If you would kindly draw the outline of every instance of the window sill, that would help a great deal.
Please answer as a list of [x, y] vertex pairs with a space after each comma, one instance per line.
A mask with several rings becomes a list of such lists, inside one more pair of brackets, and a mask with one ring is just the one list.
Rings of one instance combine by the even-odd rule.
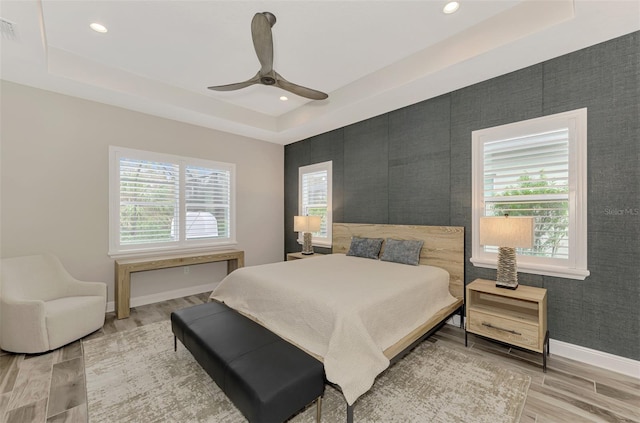
[[[517, 262], [517, 271], [521, 273], [525, 273], [541, 275], [578, 280], [583, 280], [591, 274], [588, 269], [574, 269], [557, 266], [543, 265], [535, 265]], [[470, 262], [476, 267], [497, 269], [496, 260], [479, 259], [471, 257]]]

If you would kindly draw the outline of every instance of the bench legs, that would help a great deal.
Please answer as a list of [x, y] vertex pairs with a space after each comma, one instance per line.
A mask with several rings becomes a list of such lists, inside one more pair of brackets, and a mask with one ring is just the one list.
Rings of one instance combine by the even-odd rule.
[[319, 396], [316, 401], [316, 423], [321, 423], [321, 416], [322, 400], [322, 396]]

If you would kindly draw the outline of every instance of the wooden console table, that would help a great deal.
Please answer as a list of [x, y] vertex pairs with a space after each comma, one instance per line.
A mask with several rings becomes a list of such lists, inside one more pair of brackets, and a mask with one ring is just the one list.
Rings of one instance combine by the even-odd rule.
[[115, 310], [117, 319], [129, 318], [130, 312], [130, 281], [131, 273], [143, 271], [185, 266], [223, 261], [227, 261], [227, 274], [241, 267], [244, 267], [244, 251], [238, 250], [225, 250], [215, 252], [177, 255], [131, 259], [115, 260]]

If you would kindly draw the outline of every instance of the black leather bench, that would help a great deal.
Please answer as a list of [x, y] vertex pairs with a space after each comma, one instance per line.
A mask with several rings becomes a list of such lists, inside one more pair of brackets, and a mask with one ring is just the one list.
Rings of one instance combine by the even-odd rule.
[[221, 303], [210, 302], [176, 311], [171, 314], [172, 330], [174, 334], [174, 349], [178, 348], [176, 338], [189, 350], [196, 360], [248, 420], [253, 423], [268, 423], [283, 422], [307, 405], [317, 400], [317, 421], [320, 420], [321, 397], [324, 391], [324, 370], [321, 362], [250, 319]]

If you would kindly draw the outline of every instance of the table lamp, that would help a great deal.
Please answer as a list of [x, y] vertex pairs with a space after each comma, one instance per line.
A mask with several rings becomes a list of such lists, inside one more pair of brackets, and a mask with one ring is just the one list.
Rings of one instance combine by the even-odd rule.
[[321, 225], [321, 216], [294, 216], [294, 232], [303, 232], [303, 245], [302, 254], [307, 255], [314, 254], [312, 243], [312, 232], [316, 232], [320, 231]]
[[506, 215], [499, 217], [481, 217], [479, 227], [480, 245], [499, 246], [497, 269], [497, 279], [496, 286], [501, 288], [516, 289], [518, 285], [517, 276], [516, 253], [514, 248], [531, 248], [533, 245], [533, 218], [529, 217], [510, 217]]

